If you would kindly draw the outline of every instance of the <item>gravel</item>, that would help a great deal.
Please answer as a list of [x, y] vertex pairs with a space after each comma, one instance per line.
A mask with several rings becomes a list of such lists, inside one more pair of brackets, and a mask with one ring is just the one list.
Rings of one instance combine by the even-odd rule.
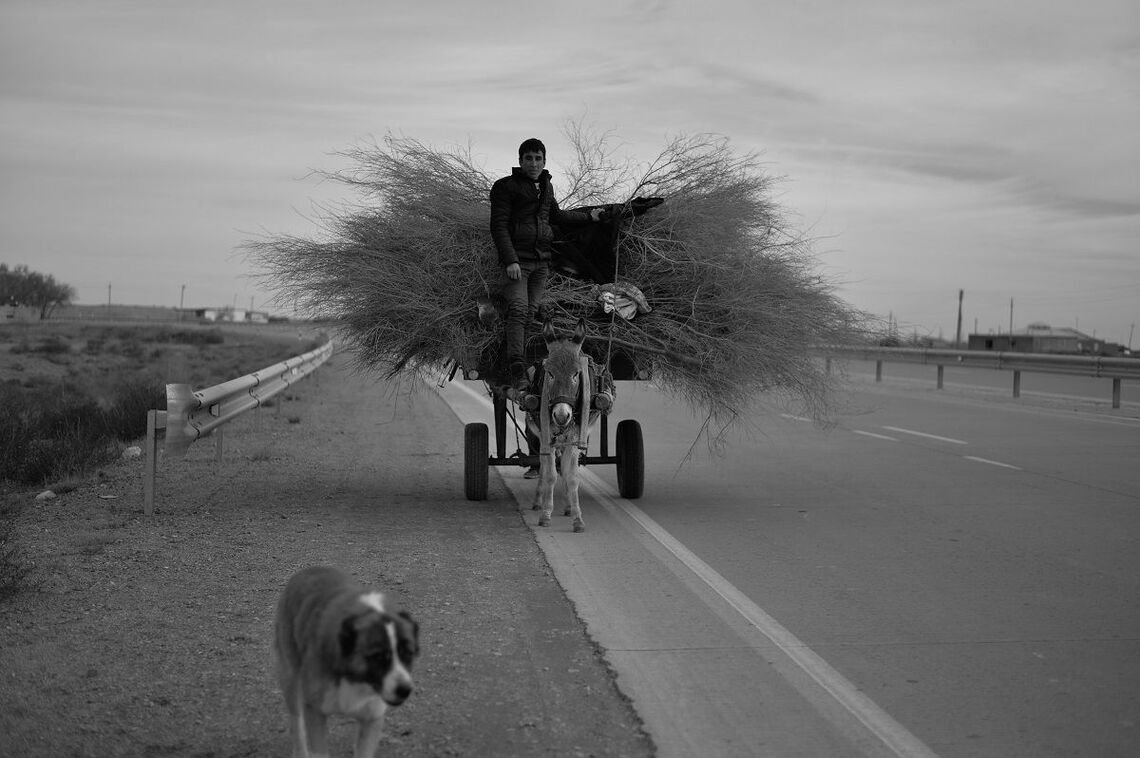
[[[221, 461], [213, 438], [196, 442], [183, 459], [160, 457], [155, 515], [142, 515], [143, 459], [122, 460], [54, 499], [35, 501], [38, 490], [20, 493], [15, 527], [22, 552], [34, 564], [28, 589], [0, 603], [0, 756], [253, 756], [290, 754], [285, 717], [271, 664], [272, 614], [278, 593], [291, 573], [308, 564], [334, 564], [379, 589], [420, 621], [422, 655], [415, 669], [417, 690], [403, 707], [390, 711], [380, 754], [410, 756], [650, 756], [654, 751], [649, 736], [558, 584], [513, 500], [495, 474], [485, 503], [463, 499], [462, 426], [432, 391], [355, 374], [340, 356], [266, 407], [245, 414], [224, 427]], [[346, 721], [333, 724], [333, 755], [350, 756], [353, 729]]]

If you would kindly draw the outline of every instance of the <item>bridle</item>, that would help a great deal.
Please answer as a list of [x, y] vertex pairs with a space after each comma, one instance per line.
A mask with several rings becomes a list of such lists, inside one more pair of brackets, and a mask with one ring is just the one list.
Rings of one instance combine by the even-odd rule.
[[574, 441], [580, 448], [584, 448], [587, 442], [584, 432], [585, 422], [589, 418], [590, 402], [590, 377], [589, 356], [580, 355], [578, 369], [568, 380], [569, 384], [560, 394], [552, 395], [550, 390], [556, 381], [556, 377], [544, 368], [540, 393], [540, 402], [538, 412], [538, 425], [542, 433], [540, 437], [540, 453], [551, 453], [554, 438], [564, 434], [578, 421], [578, 439]]

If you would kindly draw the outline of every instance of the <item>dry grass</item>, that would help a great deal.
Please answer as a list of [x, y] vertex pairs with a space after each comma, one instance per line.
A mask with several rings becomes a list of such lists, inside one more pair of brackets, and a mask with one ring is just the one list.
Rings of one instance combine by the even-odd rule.
[[86, 472], [116, 457], [126, 444], [145, 435], [147, 410], [165, 408], [165, 383], [189, 383], [198, 388], [240, 376], [305, 351], [308, 345], [286, 337], [284, 342], [250, 331], [249, 336], [225, 335], [218, 329], [193, 325], [169, 327], [88, 324], [50, 321], [0, 328], [0, 495], [11, 486], [41, 485]]
[[[640, 287], [654, 310], [629, 322], [600, 314], [594, 283], [556, 275], [549, 281], [545, 311], [560, 329], [569, 329], [580, 315], [590, 319], [590, 338], [597, 353], [622, 347], [638, 366], [650, 369], [659, 385], [708, 414], [707, 431], [729, 427], [740, 409], [763, 395], [780, 394], [797, 400], [807, 411], [819, 416], [826, 410], [829, 378], [807, 352], [812, 344], [845, 340], [863, 319], [837, 298], [830, 284], [816, 273], [810, 242], [788, 224], [772, 197], [775, 179], [762, 171], [757, 155], [736, 155], [725, 138], [705, 134], [675, 139], [649, 164], [616, 161], [607, 136], [597, 137], [571, 125], [568, 135], [576, 148], [577, 162], [556, 180], [571, 191], [559, 201], [563, 207], [627, 203], [636, 197], [661, 197], [666, 202], [641, 216], [622, 219], [616, 240], [617, 280]], [[452, 361], [493, 365], [502, 339], [501, 326], [486, 326], [477, 319], [477, 300], [494, 295], [500, 271], [488, 230], [490, 177], [474, 164], [469, 149], [438, 150], [410, 138], [389, 136], [383, 141], [344, 152], [356, 168], [328, 176], [362, 195], [361, 202], [323, 211], [316, 237], [276, 236], [250, 242], [244, 248], [282, 300], [340, 324], [340, 338], [362, 367], [387, 373], [444, 371]]]

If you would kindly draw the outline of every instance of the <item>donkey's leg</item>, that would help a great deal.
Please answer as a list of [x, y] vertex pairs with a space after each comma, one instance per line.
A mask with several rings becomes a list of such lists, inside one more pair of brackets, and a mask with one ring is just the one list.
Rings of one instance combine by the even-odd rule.
[[538, 523], [539, 526], [548, 526], [552, 515], [554, 494], [555, 475], [554, 454], [542, 454], [540, 458], [540, 475], [532, 508], [541, 512]]
[[563, 516], [567, 517], [572, 516], [572, 507], [568, 487], [568, 479], [561, 473], [566, 471], [566, 462], [572, 455], [577, 461], [576, 448], [570, 447], [565, 447], [560, 452], [559, 475], [556, 480], [556, 495], [557, 493], [557, 484], [560, 482], [562, 486], [562, 495], [564, 502]]
[[579, 452], [577, 446], [570, 446], [565, 449], [562, 459], [562, 477], [566, 491], [569, 509], [569, 513], [573, 518], [573, 532], [584, 532], [584, 523], [580, 506], [579, 495], [579, 471], [578, 456]]

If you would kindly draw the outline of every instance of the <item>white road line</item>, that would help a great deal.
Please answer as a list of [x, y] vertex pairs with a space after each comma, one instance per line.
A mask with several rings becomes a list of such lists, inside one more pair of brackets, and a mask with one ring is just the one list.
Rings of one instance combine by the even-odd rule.
[[[703, 561], [639, 508], [621, 497], [615, 489], [587, 468], [580, 468], [582, 484], [599, 504], [616, 516], [622, 514], [633, 521], [726, 602], [761, 635], [771, 641], [788, 659], [808, 676], [820, 689], [813, 692], [800, 692], [818, 707], [820, 703], [829, 700], [837, 703], [868, 730], [890, 754], [898, 758], [937, 758], [936, 754], [912, 733], [894, 719], [812, 650], [710, 566]], [[490, 408], [490, 402], [487, 396], [460, 382], [454, 384]]]
[[892, 426], [883, 426], [882, 428], [900, 433], [927, 438], [954, 444], [964, 445], [969, 444], [965, 441], [931, 434]]
[[800, 416], [786, 413], [782, 413], [780, 417], [787, 419], [802, 422], [812, 422], [812, 419], [805, 417]]
[[882, 440], [897, 442], [897, 438], [885, 435], [859, 430], [852, 430], [853, 433], [856, 434]]
[[[621, 497], [613, 488], [588, 469], [580, 469], [584, 484], [603, 507], [625, 513], [731, 606], [755, 629], [779, 648], [788, 658], [811, 678], [822, 690], [862, 724], [897, 758], [937, 758], [936, 754], [901, 724], [894, 719], [824, 660], [710, 566], [693, 553], [639, 508]], [[812, 699], [810, 693], [801, 693]]]
[[1000, 467], [1015, 470], [1021, 470], [1021, 468], [1013, 465], [978, 457], [974, 456], [963, 456], [965, 459], [977, 462]]

